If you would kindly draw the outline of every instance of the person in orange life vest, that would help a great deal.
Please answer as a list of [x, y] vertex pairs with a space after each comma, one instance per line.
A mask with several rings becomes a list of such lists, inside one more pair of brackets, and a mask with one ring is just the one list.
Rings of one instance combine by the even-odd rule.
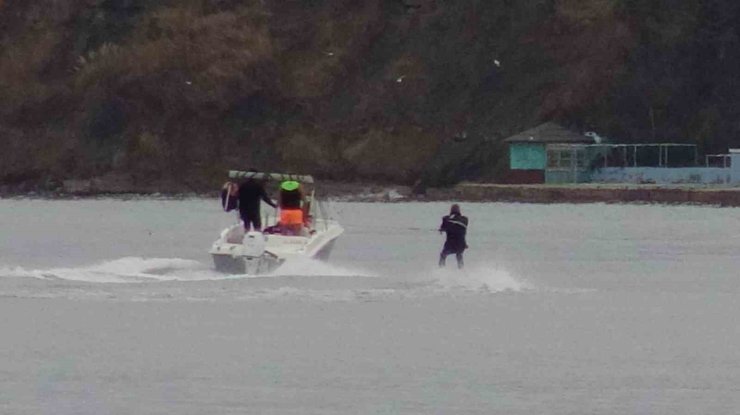
[[283, 233], [295, 235], [300, 234], [304, 224], [304, 214], [302, 207], [303, 197], [299, 182], [290, 180], [281, 183], [280, 188], [279, 207], [280, 205], [280, 225]]

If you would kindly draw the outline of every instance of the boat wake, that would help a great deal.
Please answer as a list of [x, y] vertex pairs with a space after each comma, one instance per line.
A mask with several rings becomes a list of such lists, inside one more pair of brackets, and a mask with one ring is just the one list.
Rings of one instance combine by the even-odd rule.
[[319, 261], [300, 258], [289, 260], [281, 267], [270, 275], [257, 276], [253, 275], [235, 275], [219, 273], [212, 269], [212, 265], [193, 260], [177, 258], [153, 258], [125, 257], [88, 266], [64, 268], [38, 269], [31, 270], [20, 267], [0, 267], [0, 277], [22, 278], [27, 277], [48, 280], [62, 280], [93, 283], [134, 283], [180, 281], [206, 281], [250, 278], [273, 277], [278, 276], [283, 277], [322, 276], [338, 277], [343, 276], [372, 276], [367, 273], [335, 266]]
[[300, 257], [289, 260], [270, 275], [232, 275], [216, 272], [209, 264], [187, 259], [125, 257], [88, 266], [63, 268], [35, 269], [0, 267], [0, 297], [94, 299], [132, 301], [212, 301], [222, 299], [237, 301], [254, 300], [313, 300], [321, 302], [357, 302], [397, 301], [453, 295], [484, 295], [498, 293], [517, 293], [532, 290], [533, 286], [494, 266], [473, 266], [464, 270], [432, 268], [413, 275], [400, 271], [377, 274]]
[[367, 271], [356, 269], [351, 269], [326, 262], [302, 257], [289, 258], [281, 267], [280, 267], [270, 274], [270, 276], [299, 277], [303, 276], [310, 277], [373, 277], [377, 275]]
[[122, 283], [168, 281], [179, 280], [192, 280], [224, 278], [222, 275], [210, 270], [203, 264], [197, 261], [175, 258], [151, 258], [125, 257], [88, 266], [28, 270], [20, 267], [8, 268], [0, 268], [0, 276], [7, 277], [28, 277], [49, 280], [63, 280], [96, 283]]
[[520, 292], [534, 289], [533, 285], [527, 282], [512, 276], [509, 272], [494, 265], [487, 265], [483, 264], [459, 270], [452, 267], [437, 269], [430, 272], [433, 287], [439, 291], [470, 291], [496, 293], [501, 292]]

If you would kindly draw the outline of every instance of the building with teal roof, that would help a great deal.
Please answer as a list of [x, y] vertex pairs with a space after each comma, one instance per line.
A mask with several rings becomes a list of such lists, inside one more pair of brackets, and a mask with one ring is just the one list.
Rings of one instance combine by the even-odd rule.
[[503, 140], [508, 144], [509, 152], [509, 170], [506, 181], [510, 183], [532, 184], [539, 183], [576, 183], [589, 181], [589, 164], [594, 155], [590, 154], [587, 144], [598, 144], [598, 136], [581, 134], [565, 128], [554, 122], [548, 122], [522, 132]]

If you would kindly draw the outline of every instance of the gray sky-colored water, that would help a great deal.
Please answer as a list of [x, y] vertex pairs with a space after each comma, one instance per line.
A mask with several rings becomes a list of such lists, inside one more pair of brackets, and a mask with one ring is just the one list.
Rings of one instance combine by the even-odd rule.
[[213, 200], [98, 200], [70, 201], [0, 200], [0, 413], [19, 414], [246, 414], [431, 414], [513, 414], [636, 413], [661, 414], [732, 413], [740, 406], [739, 314], [740, 210], [690, 206], [461, 204], [471, 222], [465, 271], [436, 269], [436, 257], [443, 239], [435, 230], [449, 205], [441, 203], [375, 204], [339, 203], [334, 206], [345, 229], [328, 264], [297, 260], [270, 277], [224, 276], [213, 272], [206, 251], [222, 227], [234, 220]]

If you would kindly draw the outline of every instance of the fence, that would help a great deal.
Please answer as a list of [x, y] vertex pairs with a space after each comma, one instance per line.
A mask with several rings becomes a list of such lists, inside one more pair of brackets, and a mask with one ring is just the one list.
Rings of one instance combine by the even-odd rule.
[[705, 156], [703, 166], [699, 165], [696, 144], [662, 143], [658, 144], [547, 144], [547, 164], [545, 172], [546, 183], [582, 183], [586, 182], [607, 183], [693, 184], [740, 184], [740, 149], [730, 149], [728, 154], [711, 154]]

